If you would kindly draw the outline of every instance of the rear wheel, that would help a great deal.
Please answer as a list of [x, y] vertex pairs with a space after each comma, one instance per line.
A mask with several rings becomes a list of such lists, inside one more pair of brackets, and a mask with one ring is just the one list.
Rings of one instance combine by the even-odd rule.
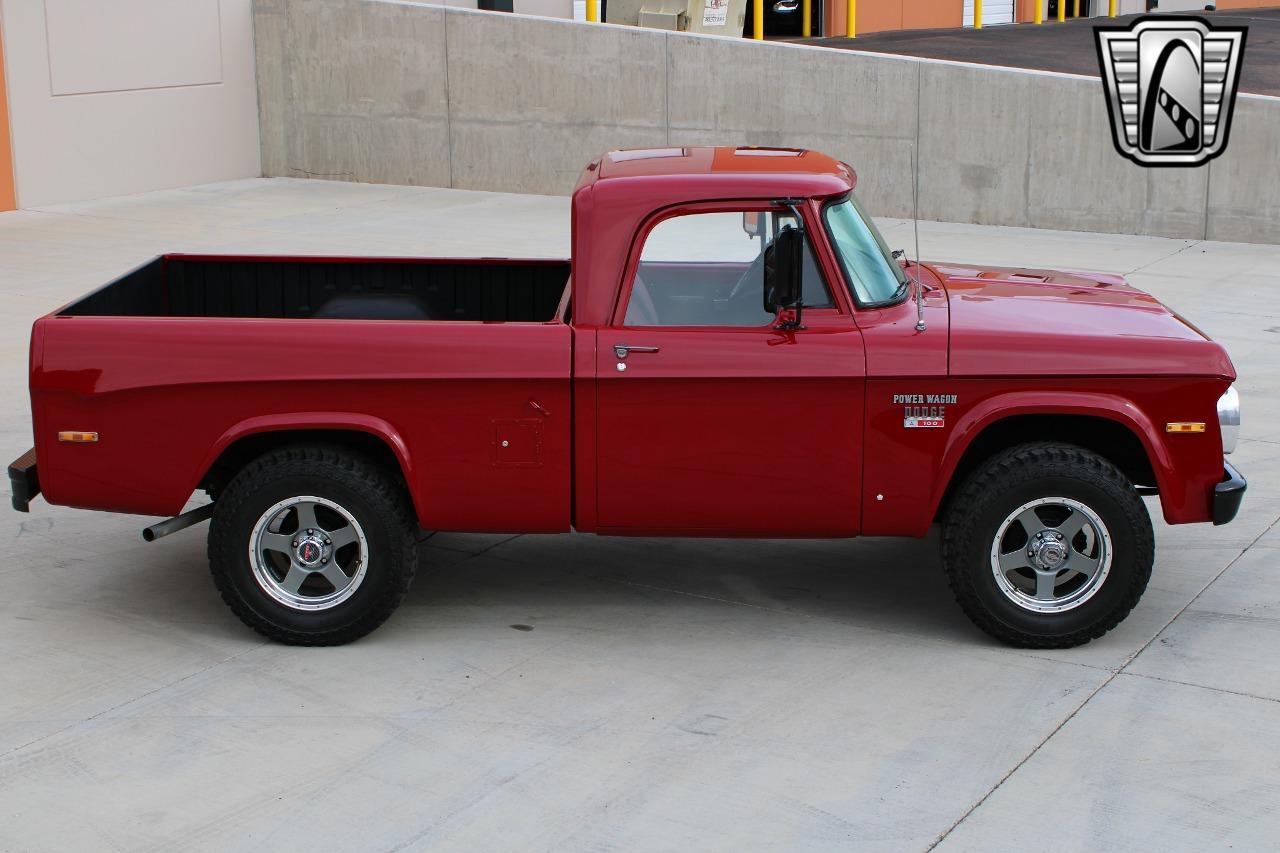
[[984, 463], [957, 492], [943, 521], [943, 563], [949, 582], [961, 607], [980, 628], [1004, 642], [1023, 647], [1068, 647], [1090, 642], [1119, 624], [1138, 602], [1150, 577], [1155, 553], [1150, 519], [1132, 484], [1113, 464], [1097, 454], [1069, 445], [1041, 442], [1012, 448]]
[[266, 637], [289, 644], [328, 645], [349, 642], [374, 630], [399, 605], [412, 580], [416, 565], [416, 523], [405, 495], [390, 474], [364, 456], [335, 447], [292, 447], [271, 452], [250, 463], [231, 480], [217, 501], [209, 535], [210, 566], [216, 584], [226, 602], [241, 620]]

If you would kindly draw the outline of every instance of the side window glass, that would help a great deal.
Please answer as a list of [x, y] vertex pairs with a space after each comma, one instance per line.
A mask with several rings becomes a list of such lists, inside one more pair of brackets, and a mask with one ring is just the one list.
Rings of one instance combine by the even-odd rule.
[[[775, 317], [764, 309], [765, 270], [772, 267], [771, 245], [773, 238], [784, 226], [796, 224], [791, 212], [719, 211], [676, 216], [660, 221], [650, 232], [642, 248], [639, 265], [631, 286], [624, 322], [625, 326], [705, 326], [760, 327], [772, 323]], [[811, 246], [806, 247], [802, 284], [804, 304], [809, 307], [832, 307], [830, 294], [818, 270]]]

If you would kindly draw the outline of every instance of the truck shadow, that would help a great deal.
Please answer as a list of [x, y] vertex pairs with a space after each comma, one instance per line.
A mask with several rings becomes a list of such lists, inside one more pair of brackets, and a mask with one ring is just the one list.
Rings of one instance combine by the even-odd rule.
[[586, 628], [651, 617], [664, 608], [681, 610], [684, 619], [726, 620], [763, 618], [784, 622], [820, 618], [862, 628], [984, 644], [990, 642], [968, 622], [954, 602], [941, 570], [936, 532], [925, 539], [785, 540], [630, 539], [579, 535], [498, 537], [440, 534], [423, 544], [419, 573], [405, 604], [430, 622], [431, 613], [475, 607], [518, 629], [559, 622]]

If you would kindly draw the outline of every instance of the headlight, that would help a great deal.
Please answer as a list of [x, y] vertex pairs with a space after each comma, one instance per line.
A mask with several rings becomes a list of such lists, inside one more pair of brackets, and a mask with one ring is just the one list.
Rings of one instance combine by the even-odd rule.
[[1217, 411], [1221, 429], [1223, 448], [1223, 453], [1230, 454], [1235, 450], [1238, 442], [1241, 420], [1239, 395], [1233, 385], [1221, 396], [1217, 403]]

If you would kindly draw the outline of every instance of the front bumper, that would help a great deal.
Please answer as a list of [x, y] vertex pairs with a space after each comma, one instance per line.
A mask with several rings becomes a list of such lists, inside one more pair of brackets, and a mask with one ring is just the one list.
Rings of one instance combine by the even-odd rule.
[[37, 472], [36, 451], [32, 448], [12, 463], [8, 469], [12, 495], [12, 505], [15, 510], [22, 512], [29, 512], [29, 504], [41, 491]]
[[1247, 487], [1247, 482], [1234, 466], [1224, 460], [1224, 473], [1222, 481], [1216, 485], [1213, 498], [1213, 524], [1218, 525], [1227, 524], [1235, 518], [1240, 506]]

